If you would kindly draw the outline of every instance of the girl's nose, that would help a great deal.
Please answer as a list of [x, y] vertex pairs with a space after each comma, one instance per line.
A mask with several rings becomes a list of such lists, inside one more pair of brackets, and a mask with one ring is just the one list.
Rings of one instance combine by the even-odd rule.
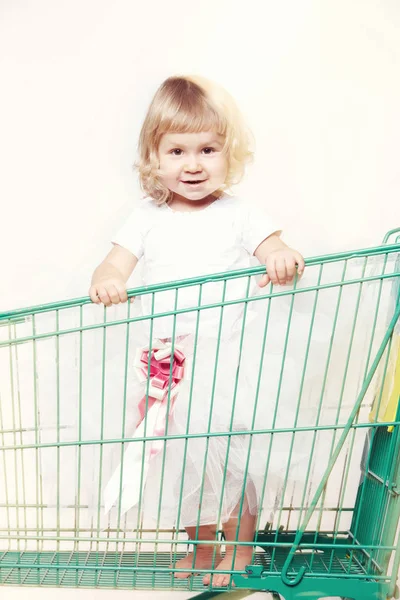
[[200, 172], [202, 171], [202, 167], [200, 163], [197, 160], [193, 159], [184, 165], [184, 171], [193, 173]]

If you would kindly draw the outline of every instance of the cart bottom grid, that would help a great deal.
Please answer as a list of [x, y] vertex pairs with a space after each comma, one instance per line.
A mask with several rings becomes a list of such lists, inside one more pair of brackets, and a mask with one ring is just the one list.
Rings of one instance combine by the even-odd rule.
[[[170, 569], [171, 561], [185, 557], [185, 552], [164, 551], [117, 552], [113, 551], [6, 551], [0, 554], [0, 585], [32, 586], [128, 589], [149, 590], [204, 591], [201, 573], [187, 579], [175, 579]], [[306, 548], [298, 550], [292, 562], [291, 571], [293, 575], [304, 565], [307, 569], [307, 575], [299, 586], [291, 587], [285, 585], [281, 578], [281, 573], [293, 540], [293, 532], [280, 532], [276, 538], [275, 532], [258, 532], [259, 543], [279, 543], [276, 547], [267, 546], [264, 550], [257, 548], [252, 566], [246, 572], [238, 572], [234, 576], [235, 586], [258, 590], [268, 590], [280, 593], [288, 600], [304, 597], [307, 592], [307, 598], [321, 598], [325, 596], [339, 596], [367, 600], [374, 598], [385, 598], [389, 584], [389, 576], [383, 577], [379, 569], [364, 551], [354, 551], [354, 539], [350, 536], [341, 536], [336, 540], [341, 547], [351, 543], [353, 552], [345, 547], [322, 549], [322, 543], [332, 544], [334, 538], [308, 531], [302, 541], [306, 544], [318, 543], [318, 549]], [[321, 584], [316, 586], [318, 579]]]

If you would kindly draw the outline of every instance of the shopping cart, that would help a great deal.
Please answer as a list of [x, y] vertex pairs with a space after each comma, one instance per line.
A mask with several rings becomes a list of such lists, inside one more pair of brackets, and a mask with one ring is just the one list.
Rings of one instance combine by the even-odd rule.
[[[296, 333], [297, 306], [302, 304], [309, 320], [300, 359], [302, 366], [295, 421], [291, 428], [251, 429], [240, 435], [269, 435], [265, 450], [265, 486], [267, 490], [272, 441], [283, 432], [289, 436], [288, 454], [290, 463], [294, 439], [301, 433], [310, 436], [310, 458], [303, 484], [293, 483], [287, 468], [271, 508], [261, 500], [252, 563], [243, 571], [232, 570], [231, 587], [280, 593], [286, 600], [332, 596], [362, 600], [399, 597], [396, 583], [400, 562], [399, 518], [400, 510], [400, 327], [400, 229], [388, 233], [382, 246], [308, 259], [305, 279], [288, 288], [271, 288], [254, 298], [249, 295], [233, 301], [224, 299], [212, 308], [222, 312], [230, 304], [241, 301], [245, 310], [254, 302], [263, 302], [266, 310], [262, 324], [266, 340], [273, 303], [285, 301], [287, 318], [280, 358], [284, 364], [292, 338]], [[121, 409], [121, 434], [110, 438], [104, 413], [106, 401], [110, 335], [117, 329], [125, 340], [122, 362], [127, 373], [129, 358], [129, 328], [137, 319], [129, 302], [117, 311], [93, 306], [88, 297], [0, 313], [0, 584], [11, 585], [145, 589], [171, 589], [182, 592], [204, 590], [201, 570], [192, 568], [193, 577], [174, 579], [177, 560], [198, 543], [188, 539], [177, 518], [169, 527], [147, 527], [143, 521], [128, 529], [119, 506], [117, 522], [107, 524], [102, 497], [102, 466], [107, 449], [112, 446], [123, 460], [125, 447], [135, 439], [125, 429], [126, 405], [115, 405], [115, 412]], [[130, 290], [129, 297], [178, 291], [191, 287], [199, 290], [216, 282], [225, 289], [231, 279], [251, 280], [264, 270], [258, 267]], [[316, 399], [312, 422], [300, 421], [314, 336], [321, 310], [330, 316], [319, 373], [309, 392]], [[98, 414], [89, 437], [84, 431], [87, 349], [97, 353], [98, 379]], [[83, 491], [88, 466], [96, 456], [97, 477], [90, 505]], [[314, 466], [318, 438], [328, 459], [322, 473]], [[171, 311], [168, 316], [175, 320], [181, 312], [192, 311], [199, 315], [211, 307], [201, 304]], [[203, 437], [237, 435], [235, 431], [207, 431]], [[135, 440], [144, 446], [156, 438], [147, 436]], [[223, 548], [225, 540], [221, 529], [216, 542]], [[169, 438], [168, 429], [157, 439], [165, 443]], [[52, 488], [46, 478], [46, 468], [52, 472]], [[68, 405], [69, 392], [76, 399]], [[153, 314], [144, 318], [151, 320], [161, 315]]]

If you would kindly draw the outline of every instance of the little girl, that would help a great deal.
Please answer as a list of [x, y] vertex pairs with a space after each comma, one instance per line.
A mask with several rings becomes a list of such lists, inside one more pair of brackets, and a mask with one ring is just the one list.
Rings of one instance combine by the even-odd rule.
[[[107, 306], [127, 301], [126, 283], [139, 261], [143, 261], [143, 284], [148, 285], [246, 268], [253, 254], [267, 268], [258, 285], [289, 283], [304, 270], [304, 257], [281, 241], [279, 227], [259, 208], [254, 208], [226, 191], [241, 179], [246, 162], [251, 158], [248, 135], [237, 107], [225, 90], [203, 78], [188, 76], [168, 78], [157, 91], [146, 116], [140, 135], [139, 179], [147, 197], [134, 211], [113, 239], [113, 248], [94, 272], [89, 293], [92, 302]], [[174, 317], [163, 313], [195, 306], [199, 303], [199, 290], [195, 285], [174, 290], [169, 289], [139, 297], [140, 315], [165, 315], [143, 323], [144, 340], [156, 349], [174, 341], [186, 358], [196, 356], [196, 367], [181, 385], [168, 419], [168, 434], [186, 433], [189, 415], [191, 434], [251, 428], [252, 408], [249, 404], [255, 384], [251, 374], [251, 363], [257, 363], [255, 343], [249, 332], [263, 329], [249, 306], [246, 312], [246, 338], [240, 350], [240, 338], [245, 302], [224, 306], [223, 320], [219, 306], [201, 311], [198, 332], [199, 311], [183, 311]], [[241, 435], [189, 439], [185, 456], [180, 452], [184, 439], [167, 441], [164, 468], [160, 453], [150, 459], [146, 488], [159, 484], [161, 469], [166, 471], [161, 509], [176, 515], [176, 506], [179, 500], [181, 518], [190, 539], [214, 541], [220, 519], [227, 542], [237, 540], [252, 542], [266, 458], [261, 436], [255, 436], [247, 468], [248, 441]], [[195, 556], [189, 555], [176, 564], [177, 569], [210, 569], [214, 563], [222, 570], [241, 569], [251, 562], [252, 546], [227, 546], [223, 561], [211, 544], [198, 544]], [[246, 296], [247, 277], [216, 282], [203, 285], [201, 304], [215, 304]], [[129, 509], [136, 502], [129, 494], [129, 477], [135, 477], [126, 459], [124, 465], [127, 485], [122, 500], [123, 510]], [[260, 394], [260, 417], [274, 411], [267, 397]], [[213, 585], [226, 586], [231, 576], [222, 573], [213, 577]], [[146, 497], [146, 508], [156, 511], [154, 488]], [[136, 410], [145, 390], [139, 385], [133, 405]], [[240, 353], [244, 356], [239, 367], [244, 374], [234, 388]], [[240, 512], [239, 508], [242, 492], [246, 497]], [[248, 482], [242, 491], [245, 468]], [[191, 574], [181, 571], [175, 577], [186, 577]], [[118, 504], [118, 498], [112, 497], [109, 504]], [[219, 378], [215, 380], [217, 357]], [[211, 576], [206, 575], [203, 580], [208, 585]], [[222, 340], [216, 355], [217, 339]]]

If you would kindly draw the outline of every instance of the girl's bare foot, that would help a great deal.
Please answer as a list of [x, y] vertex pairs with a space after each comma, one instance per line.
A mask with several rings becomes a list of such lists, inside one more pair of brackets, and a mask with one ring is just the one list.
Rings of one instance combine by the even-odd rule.
[[[175, 566], [173, 565], [169, 568], [190, 569], [213, 569], [221, 559], [220, 550], [219, 545], [216, 549], [213, 545], [197, 544], [196, 556], [194, 561], [194, 554], [193, 552], [177, 562]], [[214, 541], [216, 538], [216, 525], [204, 525], [197, 527], [186, 527], [186, 531], [190, 540], [207, 541]], [[190, 572], [174, 572], [174, 578], [184, 579], [189, 577], [194, 574], [194, 571]]]
[[[246, 547], [239, 547], [236, 552], [234, 564], [232, 568], [233, 554], [233, 550], [229, 549], [222, 560], [218, 565], [216, 571], [223, 570], [244, 570], [247, 565], [251, 564], [252, 558], [252, 548]], [[209, 585], [212, 577], [212, 587], [223, 587], [229, 585], [231, 579], [231, 575], [227, 573], [215, 573], [211, 576], [209, 573], [203, 577], [203, 585]]]
[[[172, 564], [171, 568], [186, 569], [213, 569], [221, 560], [221, 556], [219, 550], [214, 553], [214, 549], [209, 546], [205, 547], [198, 546], [194, 563], [194, 553], [192, 552], [176, 563], [175, 568]], [[185, 572], [181, 571], [174, 573], [174, 577], [180, 579], [185, 579], [195, 574], [194, 571]]]
[[[248, 505], [247, 496], [246, 496], [241, 517], [239, 514], [239, 502], [233, 514], [238, 516], [231, 517], [224, 525], [224, 531], [226, 543], [226, 552], [222, 561], [218, 564], [217, 571], [222, 570], [237, 570], [241, 571], [252, 562], [253, 550], [253, 545], [248, 545], [236, 546], [235, 560], [233, 566], [234, 547], [228, 543], [231, 541], [248, 542], [252, 544], [254, 537], [256, 518], [256, 514], [250, 514]], [[216, 587], [223, 587], [229, 585], [232, 575], [218, 572], [212, 575], [212, 585]], [[211, 581], [211, 575], [207, 574], [203, 579], [204, 585], [209, 585]]]

